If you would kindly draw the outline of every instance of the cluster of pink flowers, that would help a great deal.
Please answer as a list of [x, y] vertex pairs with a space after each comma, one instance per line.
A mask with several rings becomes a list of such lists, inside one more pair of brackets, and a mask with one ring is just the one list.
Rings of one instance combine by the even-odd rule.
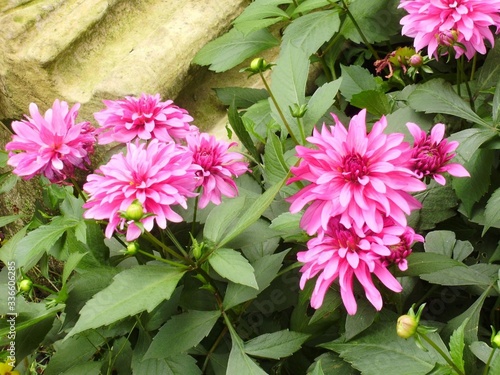
[[[107, 108], [93, 115], [101, 127], [95, 129], [87, 122], [75, 124], [79, 103], [69, 110], [66, 102], [55, 101], [53, 106], [42, 118], [35, 103], [30, 105], [31, 118], [13, 122], [12, 128], [16, 133], [6, 147], [10, 152], [9, 165], [14, 166], [15, 173], [28, 179], [40, 174], [46, 176], [51, 182], [61, 183], [68, 178], [74, 178], [74, 167], [83, 169], [89, 164], [96, 140], [101, 144], [116, 142], [126, 143], [126, 152], [113, 155], [110, 161], [89, 175], [83, 189], [88, 195], [84, 218], [109, 221], [104, 235], [110, 239], [115, 231], [125, 232], [128, 242], [138, 238], [143, 230], [151, 231], [155, 222], [161, 228], [166, 228], [167, 221], [178, 222], [183, 219], [171, 207], [178, 204], [186, 209], [187, 199], [200, 194], [199, 207], [204, 209], [209, 203], [220, 204], [222, 196], [234, 197], [239, 192], [233, 179], [248, 171], [248, 165], [241, 154], [227, 151], [237, 143], [219, 141], [209, 134], [201, 133], [197, 127], [191, 124], [192, 118], [187, 112], [170, 101], [162, 102], [159, 95], [144, 94], [139, 97], [127, 97], [123, 100], [103, 101]], [[130, 219], [125, 213], [132, 204], [140, 206], [142, 214], [139, 218]]]
[[486, 54], [485, 38], [493, 47], [494, 43], [494, 36], [490, 27], [496, 27], [496, 33], [500, 32], [500, 0], [402, 0], [399, 7], [409, 13], [401, 19], [402, 29], [402, 34], [414, 38], [414, 45], [417, 52], [427, 47], [429, 56], [434, 55], [437, 59], [440, 55], [448, 53], [449, 47], [454, 49], [456, 59], [464, 54], [470, 60], [476, 52]]
[[448, 163], [454, 155], [456, 145], [442, 140], [442, 124], [438, 124], [429, 137], [416, 131], [412, 123], [410, 129], [415, 138], [414, 148], [404, 141], [404, 135], [399, 133], [384, 134], [387, 123], [384, 116], [374, 124], [371, 131], [367, 133], [365, 118], [367, 110], [363, 110], [350, 121], [348, 129], [333, 115], [335, 125], [328, 127], [324, 125], [320, 131], [315, 129], [312, 136], [307, 139], [315, 148], [296, 146], [297, 155], [301, 160], [298, 166], [292, 168], [293, 177], [288, 182], [305, 181], [309, 184], [288, 199], [291, 203], [290, 211], [295, 214], [307, 206], [299, 224], [308, 234], [317, 236], [308, 242], [308, 251], [298, 252], [298, 260], [304, 263], [302, 269], [301, 288], [308, 279], [318, 276], [311, 300], [311, 306], [319, 308], [330, 285], [338, 279], [342, 298], [349, 314], [355, 314], [357, 307], [352, 284], [356, 278], [363, 288], [369, 301], [379, 310], [382, 306], [382, 298], [371, 278], [372, 273], [388, 288], [397, 292], [401, 291], [401, 285], [386, 268], [394, 262], [402, 271], [407, 268], [406, 258], [411, 252], [412, 243], [424, 240], [407, 226], [406, 216], [413, 210], [420, 208], [420, 202], [409, 193], [425, 190], [426, 184], [419, 179], [430, 175], [440, 182], [444, 171], [457, 176], [469, 175], [463, 167]]

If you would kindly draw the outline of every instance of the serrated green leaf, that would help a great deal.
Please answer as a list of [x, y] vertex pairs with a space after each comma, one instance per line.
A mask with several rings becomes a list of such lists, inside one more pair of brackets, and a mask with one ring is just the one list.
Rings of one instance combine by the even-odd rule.
[[[492, 353], [493, 348], [489, 346], [483, 341], [475, 341], [470, 344], [470, 348], [473, 354], [478, 358], [484, 363], [486, 364]], [[494, 360], [500, 357], [500, 351], [495, 351], [495, 352], [493, 356], [493, 360]]]
[[8, 216], [4, 216], [0, 217], [0, 227], [2, 227], [17, 220], [17, 219], [21, 218], [21, 215], [10, 215]]
[[265, 89], [261, 89], [238, 87], [222, 87], [220, 88], [215, 88], [213, 89], [222, 103], [227, 106], [232, 105], [234, 100], [234, 105], [238, 108], [247, 108], [253, 105], [262, 100], [268, 99], [269, 95]]
[[215, 311], [195, 311], [193, 310], [173, 317], [165, 324], [160, 328], [144, 357], [144, 359], [171, 357], [184, 352], [198, 344], [201, 340], [209, 334], [221, 314], [219, 310]]
[[450, 352], [451, 358], [453, 362], [461, 371], [465, 373], [464, 362], [463, 356], [464, 352], [465, 345], [464, 338], [464, 330], [467, 323], [469, 319], [465, 319], [458, 329], [454, 331], [450, 338]]
[[[404, 369], [404, 375], [417, 375], [426, 374], [433, 369], [435, 362], [443, 363], [444, 359], [432, 348], [425, 352], [418, 348], [415, 344], [413, 340], [405, 340], [397, 336], [395, 326], [395, 322], [380, 322], [371, 327], [356, 339], [345, 343], [338, 340], [320, 346], [336, 352], [346, 361], [352, 364], [353, 367], [360, 371], [365, 375], [401, 375], [401, 369]], [[433, 340], [440, 341], [438, 334], [429, 334]]]
[[235, 224], [226, 236], [216, 244], [219, 248], [223, 246], [240, 234], [251, 225], [258, 220], [265, 211], [271, 204], [278, 193], [288, 178], [288, 174], [285, 178], [276, 184], [269, 188], [250, 205], [243, 215]]
[[493, 226], [496, 227], [500, 225], [500, 209], [499, 211], [500, 203], [500, 188], [498, 188], [491, 196], [488, 200], [486, 206], [484, 216], [485, 214], [485, 222], [483, 232], [483, 236], [489, 228]]
[[418, 276], [422, 274], [427, 274], [453, 267], [460, 267], [465, 268], [466, 266], [462, 263], [441, 254], [433, 253], [425, 252], [427, 253], [417, 253], [413, 252], [408, 258], [408, 270], [403, 273], [406, 276]]
[[471, 216], [474, 204], [480, 200], [487, 192], [490, 184], [491, 176], [491, 170], [494, 160], [494, 150], [478, 149], [463, 165], [470, 174], [470, 178], [452, 178], [452, 186], [463, 205], [468, 216]]
[[86, 253], [82, 253], [74, 252], [76, 253], [71, 253], [66, 261], [65, 260], [64, 268], [61, 280], [63, 286], [65, 285], [70, 275], [78, 265], [82, 258], [88, 254]]
[[285, 30], [282, 43], [286, 45], [290, 43], [304, 51], [308, 55], [315, 53], [323, 44], [332, 38], [335, 33], [339, 30], [340, 26], [339, 8], [314, 12], [301, 17], [293, 21]]
[[[308, 54], [301, 49], [289, 43], [282, 46], [281, 52], [272, 73], [271, 80], [271, 89], [284, 117], [291, 129], [296, 139], [300, 141], [300, 133], [297, 121], [291, 114], [289, 108], [295, 105], [301, 105], [305, 103], [305, 91], [310, 63]], [[287, 133], [283, 120], [273, 101], [270, 97], [269, 101], [273, 119], [282, 126], [282, 132]]]
[[388, 125], [385, 130], [385, 133], [389, 134], [392, 133], [401, 133], [405, 135], [405, 140], [409, 142], [413, 142], [413, 138], [410, 133], [406, 125], [407, 122], [412, 122], [418, 124], [421, 129], [425, 131], [429, 131], [434, 123], [432, 120], [433, 115], [427, 115], [421, 112], [415, 112], [411, 107], [405, 106], [407, 107], [400, 108], [391, 113], [386, 116]]
[[470, 107], [453, 89], [451, 84], [442, 79], [433, 79], [420, 85], [408, 96], [408, 103], [413, 109], [427, 113], [442, 113], [452, 115], [483, 126], [489, 127], [490, 125], [475, 113]]
[[244, 349], [247, 354], [259, 357], [278, 359], [289, 356], [301, 348], [301, 346], [309, 337], [309, 335], [302, 333], [290, 331], [288, 329], [268, 334], [264, 334], [250, 340], [244, 344]]
[[267, 375], [244, 351], [244, 346], [243, 342], [236, 332], [232, 326], [230, 321], [226, 317], [226, 323], [229, 328], [230, 333], [232, 342], [232, 346], [230, 351], [226, 374], [234, 374], [257, 375]]
[[500, 47], [497, 42], [494, 47], [494, 48], [489, 51], [484, 62], [484, 63], [479, 72], [477, 81], [478, 83], [476, 88], [477, 92], [483, 91], [494, 86], [498, 79], [500, 72], [500, 64], [497, 62], [500, 61]]
[[85, 362], [79, 363], [73, 366], [67, 370], [62, 373], [57, 374], [59, 375], [81, 375], [96, 374], [100, 373], [101, 367], [103, 366], [104, 362], [100, 361], [88, 361], [90, 362]]
[[458, 141], [459, 145], [456, 151], [456, 155], [454, 161], [464, 165], [468, 161], [479, 148], [482, 145], [486, 142], [495, 137], [498, 136], [498, 133], [491, 129], [487, 128], [472, 128], [470, 129], [466, 129], [456, 133], [452, 134], [448, 139], [450, 141]]
[[500, 121], [500, 80], [499, 80], [496, 85], [495, 93], [494, 93], [492, 105], [492, 119], [494, 124], [498, 124]]
[[366, 69], [359, 66], [354, 65], [348, 66], [341, 65], [341, 71], [342, 81], [340, 86], [340, 90], [342, 94], [346, 99], [346, 100], [351, 101], [352, 97], [360, 92], [365, 91], [377, 90], [377, 83], [374, 76]]
[[[258, 102], [247, 109], [241, 118], [244, 122], [245, 126], [250, 133], [261, 142], [264, 143], [270, 128], [272, 129], [271, 123], [275, 124], [277, 128], [276, 131], [280, 129], [279, 125], [274, 121], [271, 115], [271, 111], [269, 102], [267, 99]], [[251, 130], [247, 124], [250, 124], [249, 119], [251, 122]]]
[[[326, 352], [321, 355], [315, 359], [315, 363], [308, 370], [307, 375], [337, 375], [341, 374], [344, 375], [359, 375], [359, 372], [353, 368], [346, 362], [341, 359], [336, 353], [330, 352]], [[320, 367], [322, 371], [317, 370], [318, 367]]]
[[47, 250], [49, 250], [64, 233], [71, 228], [73, 228], [80, 222], [77, 220], [60, 216], [56, 216], [48, 225], [44, 225], [31, 232], [19, 242], [14, 255], [15, 257], [17, 267], [21, 268], [22, 267], [27, 271], [33, 267]]
[[358, 305], [358, 309], [355, 315], [347, 315], [346, 319], [345, 328], [345, 337], [348, 342], [350, 340], [371, 326], [376, 316], [376, 311], [373, 307], [368, 301], [364, 300], [357, 301]]
[[234, 27], [228, 33], [204, 46], [196, 55], [192, 62], [201, 65], [210, 65], [209, 69], [218, 72], [226, 71], [236, 66], [247, 58], [255, 55], [264, 50], [272, 47], [278, 45], [278, 41], [268, 30], [264, 29], [253, 32], [246, 35]]
[[275, 4], [256, 2], [249, 4], [233, 23], [237, 29], [246, 34], [272, 25], [278, 22], [289, 19], [289, 15]]
[[279, 138], [273, 133], [269, 133], [265, 148], [264, 159], [264, 171], [267, 184], [273, 185], [277, 183], [283, 179], [289, 172], [290, 168], [286, 162], [284, 158], [283, 146]]
[[360, 108], [366, 108], [368, 112], [378, 117], [389, 114], [391, 111], [391, 106], [387, 97], [384, 93], [376, 90], [368, 90], [352, 95], [350, 102], [353, 106]]
[[253, 157], [258, 162], [260, 155], [255, 146], [253, 141], [250, 136], [236, 108], [236, 104], [231, 104], [228, 111], [228, 120], [233, 130], [238, 138]]
[[170, 297], [185, 271], [165, 266], [151, 265], [143, 265], [124, 270], [115, 276], [111, 285], [98, 293], [90, 300], [85, 305], [80, 312], [80, 318], [67, 336], [69, 337], [91, 328], [95, 328], [110, 324], [126, 317], [134, 315], [142, 311], [151, 311], [164, 300]]
[[209, 258], [209, 263], [219, 275], [233, 282], [251, 287], [257, 289], [259, 288], [255, 277], [254, 270], [246, 258], [238, 252], [234, 250], [225, 248], [218, 248]]
[[314, 92], [307, 105], [307, 110], [303, 119], [305, 135], [307, 136], [311, 135], [314, 127], [317, 123], [325, 114], [335, 101], [335, 97], [341, 85], [342, 77], [334, 81], [329, 82], [321, 86]]
[[453, 249], [455, 245], [456, 241], [456, 237], [455, 233], [451, 231], [440, 230], [438, 231], [433, 231], [427, 234], [425, 238], [424, 247], [426, 252], [431, 252], [441, 254], [451, 258], [453, 253]]
[[434, 284], [449, 286], [464, 286], [471, 285], [486, 286], [490, 285], [491, 281], [489, 277], [468, 267], [457, 266], [429, 273], [420, 274], [420, 278]]
[[288, 251], [284, 251], [277, 254], [263, 256], [251, 264], [254, 269], [256, 279], [258, 286], [258, 290], [238, 283], [229, 283], [224, 297], [223, 304], [224, 308], [227, 310], [239, 304], [257, 297], [257, 295], [267, 288], [280, 270], [284, 258]]
[[246, 197], [242, 196], [226, 201], [224, 203], [214, 208], [210, 213], [207, 218], [203, 233], [205, 238], [212, 242], [216, 243], [222, 240], [225, 232], [227, 231], [238, 217], [241, 217], [241, 213], [247, 203]]
[[3, 194], [9, 192], [17, 183], [19, 179], [20, 178], [16, 175], [9, 172], [5, 172], [7, 173], [0, 174], [0, 194]]
[[301, 3], [300, 3], [298, 7], [296, 8], [292, 14], [292, 15], [296, 15], [302, 13], [306, 13], [312, 10], [320, 8], [326, 6], [331, 5], [331, 1], [327, 0], [307, 0]]

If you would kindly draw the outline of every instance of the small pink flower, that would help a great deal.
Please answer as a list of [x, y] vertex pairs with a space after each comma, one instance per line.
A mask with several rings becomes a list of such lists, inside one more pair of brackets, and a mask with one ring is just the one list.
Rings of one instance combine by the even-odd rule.
[[407, 122], [407, 126], [414, 139], [413, 151], [412, 151], [409, 168], [413, 170], [418, 178], [422, 179], [428, 176], [432, 177], [438, 184], [445, 185], [446, 181], [441, 173], [447, 172], [451, 175], [457, 177], [470, 177], [468, 171], [461, 165], [457, 163], [448, 163], [455, 155], [454, 150], [460, 145], [455, 141], [449, 142], [443, 139], [445, 131], [445, 125], [440, 123], [435, 125], [431, 130], [430, 136], [416, 124]]
[[234, 197], [238, 195], [238, 190], [233, 178], [239, 176], [248, 171], [248, 163], [241, 161], [244, 157], [240, 154], [235, 152], [227, 152], [230, 147], [237, 145], [236, 142], [229, 143], [224, 141], [217, 141], [215, 137], [205, 133], [193, 133], [185, 137], [189, 149], [193, 154], [193, 165], [197, 167], [196, 175], [198, 180], [198, 186], [201, 186], [203, 190], [199, 202], [199, 208], [205, 208], [210, 201], [218, 206], [221, 202], [221, 196]]
[[164, 143], [154, 139], [148, 145], [137, 142], [127, 144], [127, 153], [125, 157], [122, 153], [114, 154], [109, 162], [98, 169], [96, 174], [89, 175], [83, 188], [89, 195], [89, 199], [83, 206], [88, 210], [83, 214], [86, 219], [109, 220], [105, 233], [106, 237], [110, 238], [118, 226], [122, 230], [128, 223], [126, 238], [128, 242], [140, 237], [141, 230], [132, 219], [128, 221], [120, 213], [125, 212], [135, 200], [142, 205], [144, 216], [140, 221], [147, 231], [151, 231], [155, 222], [161, 228], [166, 228], [167, 220], [173, 222], [182, 222], [182, 217], [172, 210], [171, 206], [180, 205], [185, 208], [187, 198], [197, 195], [193, 192], [196, 187], [195, 170], [192, 166], [192, 153], [184, 147], [179, 146], [174, 143]]
[[418, 234], [410, 227], [402, 228], [394, 225], [391, 219], [386, 220], [385, 226], [386, 230], [392, 229], [394, 234], [403, 230], [403, 233], [398, 235], [400, 240], [397, 244], [389, 245], [388, 247], [391, 252], [389, 256], [382, 257], [381, 261], [384, 266], [388, 267], [392, 264], [396, 264], [401, 271], [406, 271], [408, 268], [408, 263], [406, 258], [412, 253], [412, 247], [415, 242], [424, 242], [424, 237]]
[[354, 222], [359, 229], [366, 225], [376, 233], [382, 230], [385, 217], [390, 217], [401, 226], [406, 227], [406, 216], [412, 209], [419, 208], [420, 204], [409, 192], [425, 190], [426, 185], [414, 177], [413, 172], [405, 167], [409, 157], [409, 144], [403, 142], [404, 135], [397, 133], [387, 135], [382, 132], [388, 124], [384, 116], [373, 125], [371, 132], [367, 135], [365, 120], [366, 110], [362, 110], [359, 114], [353, 117], [347, 130], [337, 117], [333, 115], [336, 124], [329, 128], [324, 125], [320, 133], [316, 128], [308, 141], [318, 148], [312, 149], [301, 146], [296, 147], [298, 157], [302, 159], [299, 166], [291, 169], [295, 177], [291, 178], [288, 183], [301, 180], [311, 183], [288, 199], [291, 203], [290, 211], [295, 214], [310, 203], [301, 220], [301, 227], [312, 235], [320, 228], [326, 229], [330, 218], [339, 215], [341, 223], [348, 229]]
[[[78, 102], [69, 110], [67, 102], [55, 100], [51, 109], [47, 110], [43, 118], [36, 104], [32, 102], [29, 107], [31, 117], [26, 116], [25, 120], [12, 122], [12, 127], [15, 133], [11, 141], [6, 146], [6, 150], [10, 150], [8, 164], [16, 168], [12, 172], [29, 180], [37, 174], [42, 174], [54, 183], [61, 183], [68, 178], [74, 177], [74, 168], [86, 169], [85, 164], [90, 164], [89, 156], [93, 153], [95, 140], [94, 129], [88, 122], [75, 123], [79, 107]], [[21, 151], [19, 154], [11, 151]]]
[[389, 247], [397, 244], [401, 240], [398, 236], [401, 232], [394, 232], [393, 228], [383, 229], [380, 233], [374, 234], [365, 227], [365, 232], [354, 226], [347, 228], [341, 224], [339, 218], [335, 217], [330, 220], [325, 231], [321, 230], [316, 238], [309, 240], [307, 244], [308, 250], [297, 254], [298, 261], [305, 263], [300, 271], [302, 272], [300, 286], [302, 290], [307, 280], [317, 276], [315, 287], [311, 297], [311, 306], [316, 309], [321, 307], [326, 292], [333, 282], [338, 279], [342, 299], [348, 313], [353, 316], [357, 310], [357, 305], [353, 290], [354, 279], [358, 281], [364, 289], [367, 298], [378, 311], [382, 308], [383, 303], [381, 294], [374, 284], [371, 275], [374, 274], [386, 287], [395, 292], [399, 292], [403, 289], [400, 284], [384, 265], [380, 259], [391, 255]]
[[485, 38], [493, 47], [494, 43], [494, 37], [490, 27], [496, 27], [496, 32], [499, 33], [500, 17], [500, 0], [402, 0], [399, 7], [404, 9], [409, 13], [401, 19], [402, 29], [402, 34], [414, 38], [414, 48], [418, 51], [427, 46], [429, 55], [434, 55], [437, 59], [440, 54], [438, 47], [452, 45], [458, 58], [464, 53], [470, 61], [476, 52], [486, 54]]
[[108, 100], [103, 101], [107, 108], [93, 115], [102, 128], [98, 129], [99, 134], [98, 139], [100, 144], [106, 144], [115, 141], [123, 143], [129, 142], [136, 138], [147, 140], [155, 138], [165, 142], [176, 140], [184, 139], [187, 134], [191, 132], [190, 123], [193, 119], [186, 110], [174, 105], [172, 100], [161, 102], [160, 94], [152, 95], [142, 94], [139, 98], [128, 96], [125, 99], [116, 101]]

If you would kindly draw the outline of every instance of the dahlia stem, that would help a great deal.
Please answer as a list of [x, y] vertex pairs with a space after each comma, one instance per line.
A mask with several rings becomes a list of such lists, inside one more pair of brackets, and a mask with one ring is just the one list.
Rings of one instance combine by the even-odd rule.
[[492, 360], [496, 350], [496, 346], [495, 348], [494, 346], [486, 363], [486, 364], [485, 368], [483, 372], [483, 375], [487, 375], [489, 371], [490, 364]]
[[180, 259], [184, 260], [185, 258], [166, 245], [160, 241], [149, 232], [145, 231], [143, 235], [148, 241], [158, 246], [163, 250], [175, 257], [179, 259]]
[[430, 339], [426, 334], [422, 333], [418, 333], [420, 337], [421, 337], [434, 349], [440, 354], [453, 369], [458, 375], [465, 375], [465, 373], [457, 367], [457, 365], [451, 360], [447, 354], [443, 352], [441, 348]]
[[183, 248], [177, 239], [174, 234], [168, 226], [167, 225], [166, 231], [169, 238], [174, 244], [179, 251], [184, 255], [184, 257], [188, 259], [189, 257], [189, 256], [185, 250]]
[[207, 353], [205, 360], [202, 367], [202, 373], [205, 374], [206, 368], [207, 368], [209, 359], [220, 343], [221, 341], [227, 333], [229, 329], [228, 328], [226, 324], [210, 349]]
[[275, 278], [276, 278], [294, 269], [302, 266], [302, 263], [298, 262], [296, 262], [285, 268], [279, 272], [278, 273]]
[[271, 89], [261, 71], [259, 74], [267, 91], [268, 91], [269, 95], [275, 106], [281, 119], [283, 122], [289, 134], [292, 139], [297, 145], [300, 144], [293, 133], [280, 107], [277, 102], [275, 97], [271, 90]]
[[79, 196], [84, 200], [82, 201], [86, 202], [86, 198], [83, 192], [78, 183], [73, 177], [69, 177], [69, 179], [73, 185], [75, 192], [76, 190], [77, 196]]
[[202, 186], [199, 186], [197, 190], [197, 196], [195, 197], [194, 208], [192, 225], [191, 229], [191, 233], [193, 237], [195, 237], [196, 221], [197, 217], [198, 205], [199, 199], [199, 195], [201, 191]]
[[467, 81], [466, 76], [464, 68], [464, 56], [462, 55], [458, 63], [460, 74], [461, 79], [458, 83], [459, 87], [462, 79], [466, 87], [467, 93], [469, 97], [469, 102], [472, 110], [475, 111], [475, 108], [474, 101], [468, 80]]
[[345, 1], [346, 0], [342, 0], [343, 8], [355, 27], [363, 41], [363, 42], [372, 53], [376, 60], [380, 60], [380, 58], [378, 54], [371, 44], [368, 41], [357, 22], [350, 11]]
[[161, 258], [149, 253], [139, 249], [138, 252], [148, 257], [161, 262], [174, 266], [178, 268], [187, 269], [190, 267], [183, 264], [171, 261], [170, 260]]

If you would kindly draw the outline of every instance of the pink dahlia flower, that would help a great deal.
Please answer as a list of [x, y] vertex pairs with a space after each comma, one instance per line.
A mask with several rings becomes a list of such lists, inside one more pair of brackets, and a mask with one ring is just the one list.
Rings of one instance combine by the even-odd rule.
[[[339, 218], [335, 217], [330, 220], [326, 229], [320, 231], [317, 237], [309, 240], [307, 244], [308, 250], [304, 252], [299, 252], [297, 256], [299, 261], [305, 263], [301, 269], [302, 274], [300, 282], [301, 290], [305, 285], [306, 281], [318, 275], [313, 293], [311, 297], [311, 306], [316, 309], [322, 306], [325, 294], [334, 281], [338, 279], [342, 299], [348, 313], [353, 316], [357, 310], [357, 305], [353, 290], [354, 280], [358, 280], [365, 292], [367, 298], [378, 311], [382, 308], [383, 303], [381, 294], [374, 284], [371, 274], [374, 274], [386, 287], [395, 292], [400, 292], [403, 288], [381, 261], [382, 257], [390, 256], [391, 252], [389, 247], [397, 244], [401, 239], [393, 233], [393, 228], [383, 229], [377, 234], [366, 235], [358, 228], [353, 227], [347, 228], [341, 224]], [[366, 231], [370, 232], [366, 227]]]
[[[43, 118], [35, 102], [30, 104], [29, 109], [31, 117], [25, 116], [26, 120], [15, 121], [11, 124], [14, 134], [11, 142], [7, 143], [6, 150], [10, 150], [8, 164], [16, 168], [12, 172], [28, 180], [38, 174], [45, 175], [52, 183], [60, 183], [69, 177], [74, 177], [74, 168], [86, 169], [86, 164], [90, 164], [89, 156], [93, 153], [95, 140], [94, 128], [87, 122], [75, 123], [80, 104], [76, 104], [69, 110], [67, 102], [55, 100], [51, 109], [47, 110]], [[21, 151], [16, 154], [12, 151]]]
[[[395, 263], [401, 271], [406, 271], [408, 267], [407, 257], [412, 253], [412, 247], [415, 242], [424, 242], [424, 237], [418, 234], [410, 227], [402, 228], [394, 225], [393, 220], [386, 220], [385, 227], [387, 232], [392, 229], [393, 233], [399, 237], [399, 243], [387, 246], [391, 252], [389, 256], [382, 257], [382, 264], [387, 267]], [[403, 233], [401, 233], [401, 229], [403, 229]]]
[[192, 167], [192, 154], [189, 150], [174, 143], [164, 143], [153, 139], [149, 144], [131, 143], [127, 144], [127, 154], [115, 154], [107, 164], [100, 167], [95, 174], [89, 175], [83, 188], [89, 195], [89, 200], [83, 205], [87, 210], [84, 214], [84, 218], [92, 218], [98, 220], [109, 220], [105, 233], [106, 237], [110, 238], [118, 226], [121, 231], [128, 223], [126, 237], [127, 241], [132, 241], [140, 236], [141, 230], [134, 220], [127, 221], [121, 213], [126, 212], [132, 203], [141, 205], [144, 213], [143, 218], [139, 220], [147, 231], [151, 231], [155, 222], [161, 228], [166, 228], [167, 221], [176, 222], [182, 221], [182, 217], [173, 211], [171, 206], [180, 205], [186, 209], [186, 198], [195, 196], [194, 189], [196, 188], [195, 171]]
[[470, 177], [468, 171], [461, 165], [457, 163], [448, 163], [455, 155], [454, 150], [460, 145], [455, 141], [449, 142], [443, 139], [445, 131], [445, 125], [440, 123], [435, 125], [431, 130], [430, 136], [416, 124], [407, 122], [407, 126], [414, 139], [414, 143], [410, 161], [410, 168], [414, 171], [418, 178], [422, 179], [428, 176], [432, 177], [438, 184], [445, 185], [446, 181], [441, 173], [447, 172], [451, 175], [457, 177]]
[[490, 27], [495, 25], [498, 34], [500, 22], [500, 0], [402, 0], [399, 7], [404, 9], [409, 13], [401, 19], [402, 29], [402, 34], [414, 38], [414, 45], [417, 52], [427, 46], [429, 55], [433, 55], [438, 58], [440, 45], [448, 46], [453, 45], [457, 58], [465, 54], [469, 60], [473, 57], [477, 50], [480, 54], [486, 54], [485, 38], [493, 47], [494, 43], [494, 37]]
[[172, 100], [161, 102], [160, 94], [152, 95], [142, 94], [139, 98], [127, 96], [125, 99], [116, 101], [108, 100], [103, 101], [107, 108], [93, 115], [102, 128], [98, 129], [99, 134], [98, 139], [100, 144], [107, 144], [115, 141], [123, 143], [127, 143], [136, 138], [147, 140], [155, 138], [165, 142], [176, 140], [184, 139], [186, 135], [191, 132], [190, 123], [193, 119], [186, 110], [174, 105]]
[[308, 141], [318, 148], [312, 149], [301, 146], [296, 147], [298, 157], [302, 159], [299, 166], [291, 169], [295, 177], [291, 178], [288, 183], [301, 180], [311, 183], [288, 199], [291, 203], [290, 211], [297, 214], [307, 203], [312, 203], [306, 210], [301, 220], [301, 227], [312, 235], [321, 227], [326, 230], [330, 218], [339, 215], [341, 223], [348, 229], [354, 222], [359, 229], [366, 224], [373, 232], [381, 232], [385, 217], [390, 217], [401, 226], [406, 227], [406, 215], [413, 209], [420, 207], [420, 203], [408, 193], [425, 189], [426, 185], [416, 178], [411, 170], [405, 167], [409, 157], [409, 144], [403, 142], [404, 135], [397, 133], [387, 135], [382, 132], [388, 124], [384, 116], [373, 125], [371, 132], [367, 135], [365, 120], [366, 110], [362, 110], [359, 114], [353, 117], [347, 130], [334, 114], [335, 125], [329, 128], [324, 125], [320, 133], [316, 128]]
[[193, 165], [198, 168], [196, 174], [198, 181], [198, 186], [202, 186], [202, 193], [198, 204], [199, 208], [205, 208], [210, 201], [218, 206], [221, 202], [221, 196], [234, 197], [238, 195], [238, 190], [233, 178], [239, 176], [248, 171], [248, 163], [241, 161], [243, 158], [242, 154], [227, 151], [231, 147], [238, 144], [235, 142], [230, 143], [223, 141], [217, 141], [215, 137], [205, 133], [192, 133], [186, 137], [187, 144], [189, 149], [193, 154]]

